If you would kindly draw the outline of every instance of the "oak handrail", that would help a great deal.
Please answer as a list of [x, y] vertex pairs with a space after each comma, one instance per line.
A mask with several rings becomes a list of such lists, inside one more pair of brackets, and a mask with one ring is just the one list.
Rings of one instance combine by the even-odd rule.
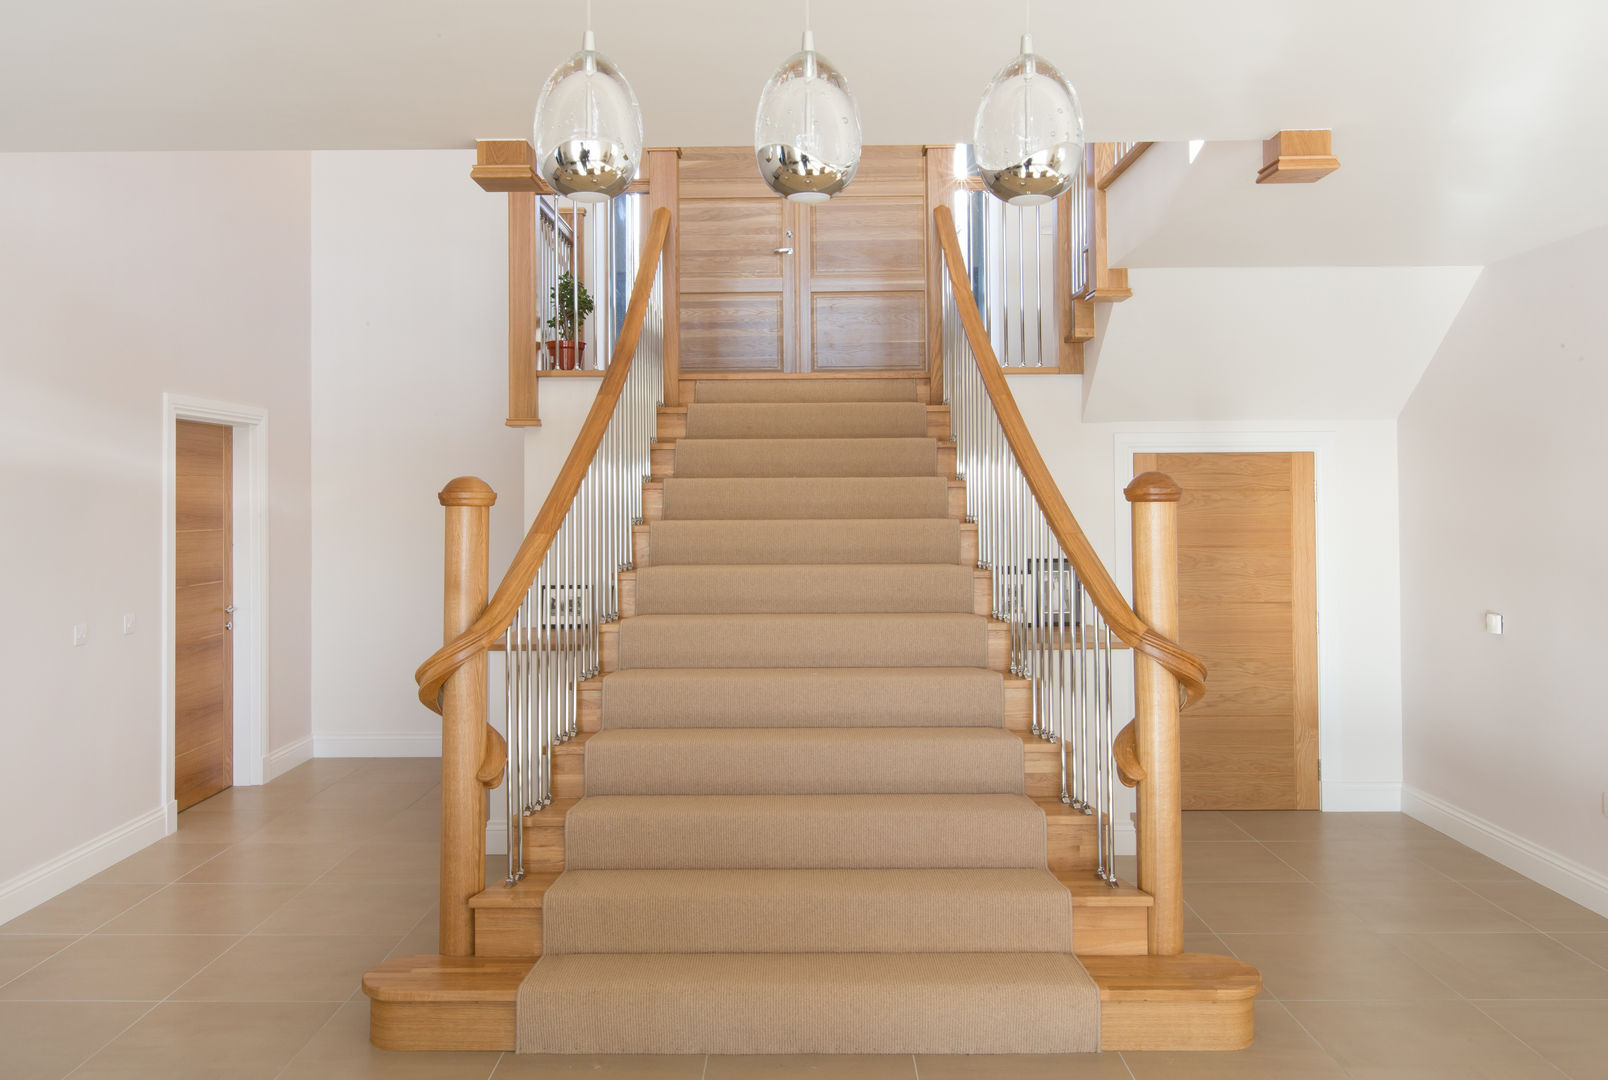
[[[1092, 602], [1115, 634], [1137, 652], [1153, 659], [1177, 679], [1184, 694], [1184, 705], [1192, 704], [1204, 694], [1206, 671], [1204, 664], [1176, 642], [1153, 629], [1135, 613], [1093, 549], [1053, 479], [1021, 415], [984, 326], [966, 274], [951, 209], [941, 205], [934, 210], [935, 223], [958, 313], [971, 346], [972, 354], [1012, 453], [1052, 532], [1069, 559]], [[1119, 764], [1124, 758], [1134, 762], [1129, 745], [1118, 749]], [[1124, 729], [1124, 736], [1131, 741], [1131, 730]]]
[[415, 671], [419, 700], [427, 707], [440, 714], [442, 688], [452, 673], [475, 656], [487, 651], [513, 620], [564, 519], [597, 452], [632, 365], [671, 224], [670, 210], [660, 207], [652, 215], [627, 311], [604, 377], [573, 446], [507, 571], [483, 611], [467, 629], [432, 655]]

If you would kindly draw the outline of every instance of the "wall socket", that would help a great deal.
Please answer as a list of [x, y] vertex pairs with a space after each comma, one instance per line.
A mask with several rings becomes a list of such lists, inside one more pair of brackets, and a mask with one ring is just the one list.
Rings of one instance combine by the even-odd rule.
[[89, 627], [87, 623], [82, 623], [73, 625], [72, 632], [72, 643], [75, 647], [87, 645], [89, 634]]
[[135, 631], [136, 620], [134, 613], [125, 613], [122, 618], [122, 632], [125, 636], [132, 635]]

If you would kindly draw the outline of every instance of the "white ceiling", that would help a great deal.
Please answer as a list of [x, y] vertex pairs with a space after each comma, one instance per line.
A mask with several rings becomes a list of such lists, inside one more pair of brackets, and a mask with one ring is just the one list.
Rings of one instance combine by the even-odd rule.
[[[1325, 196], [1346, 230], [1399, 230], [1389, 262], [1478, 263], [1608, 221], [1598, 185], [1607, 170], [1608, 4], [1598, 0], [1218, 0], [1039, 3], [1034, 13], [1034, 41], [1078, 84], [1093, 139], [1256, 139], [1282, 127], [1333, 127], [1344, 170], [1325, 184], [1359, 186], [1354, 197]], [[448, 148], [527, 132], [535, 96], [548, 71], [578, 45], [583, 5], [482, 0], [7, 0], [0, 28], [0, 150]], [[1015, 49], [1022, 6], [927, 0], [814, 0], [817, 43], [848, 75], [860, 101], [867, 141], [913, 143], [965, 140], [980, 90]], [[759, 88], [772, 67], [796, 47], [801, 7], [740, 0], [594, 0], [600, 46], [626, 70], [641, 100], [651, 145], [746, 143]]]

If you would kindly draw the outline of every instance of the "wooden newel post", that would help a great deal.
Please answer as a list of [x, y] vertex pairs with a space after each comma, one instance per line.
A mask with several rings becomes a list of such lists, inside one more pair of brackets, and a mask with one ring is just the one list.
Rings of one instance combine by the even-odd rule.
[[[1137, 785], [1138, 886], [1153, 896], [1147, 935], [1150, 955], [1176, 955], [1182, 952], [1182, 847], [1179, 682], [1156, 660], [1135, 652], [1136, 750], [1147, 777]], [[1132, 505], [1132, 529], [1135, 612], [1155, 631], [1175, 641], [1178, 633], [1177, 504], [1182, 490], [1165, 473], [1149, 472], [1137, 476], [1123, 492]]]
[[[442, 737], [440, 921], [439, 952], [447, 956], [470, 956], [473, 951], [473, 925], [469, 899], [484, 889], [485, 857], [486, 791], [477, 777], [485, 751], [487, 659], [483, 651], [465, 663], [445, 681], [442, 692]], [[442, 489], [438, 499], [446, 509], [445, 547], [444, 638], [448, 643], [471, 625], [484, 609], [488, 599], [490, 509], [497, 495], [482, 479], [459, 476]]]

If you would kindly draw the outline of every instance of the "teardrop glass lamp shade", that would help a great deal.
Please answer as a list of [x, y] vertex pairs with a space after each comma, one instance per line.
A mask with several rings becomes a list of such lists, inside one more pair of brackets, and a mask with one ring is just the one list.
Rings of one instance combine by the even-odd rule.
[[596, 51], [593, 33], [586, 31], [582, 49], [553, 71], [547, 80], [538, 99], [534, 124], [534, 139], [539, 175], [553, 190], [583, 204], [603, 202], [625, 192], [638, 175], [643, 138], [640, 108], [627, 79], [606, 57]]
[[1084, 152], [1084, 128], [1081, 107], [1074, 88], [1049, 61], [1033, 53], [1030, 36], [1023, 35], [1021, 53], [998, 72], [986, 90], [976, 114], [973, 141], [980, 178], [995, 196], [1013, 205], [1043, 205], [1068, 190], [1081, 177]]
[[814, 49], [812, 34], [806, 31], [802, 50], [787, 59], [768, 80], [761, 94], [755, 125], [755, 154], [761, 176], [772, 190], [795, 202], [820, 203], [845, 189], [854, 178], [861, 158], [862, 138], [857, 105], [841, 72]]

